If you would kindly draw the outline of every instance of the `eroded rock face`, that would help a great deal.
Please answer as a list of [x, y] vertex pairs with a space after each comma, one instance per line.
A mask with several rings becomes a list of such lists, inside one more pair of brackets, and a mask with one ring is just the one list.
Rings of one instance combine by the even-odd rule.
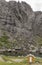
[[[34, 14], [30, 6], [28, 5], [24, 2], [19, 3], [18, 1], [18, 3], [14, 1], [13, 3], [13, 1], [8, 3], [6, 1], [5, 3], [3, 2], [1, 3], [0, 10], [1, 8], [0, 13], [0, 28], [4, 30], [12, 33], [13, 34], [26, 36], [29, 37], [32, 31], [30, 33], [30, 31], [32, 28], [32, 20], [31, 22], [32, 16], [34, 19]], [[27, 36], [27, 35], [28, 35], [29, 36]]]
[[34, 34], [42, 37], [42, 12], [35, 12], [35, 21], [33, 26], [34, 28]]
[[[20, 3], [20, 2], [16, 2], [16, 1], [10, 1], [10, 2], [2, 1], [0, 0], [0, 33], [1, 35], [0, 36], [2, 35], [3, 31], [10, 37], [10, 41], [12, 41], [13, 42], [14, 38], [16, 38], [18, 40], [18, 44], [17, 45], [22, 47], [24, 47], [28, 49], [28, 46], [29, 46], [29, 41], [32, 41], [34, 36], [39, 35], [39, 36], [42, 36], [42, 12], [33, 12], [33, 10], [31, 9], [31, 7], [26, 3], [25, 2], [22, 2]], [[2, 31], [2, 34], [1, 31]], [[22, 40], [22, 41], [19, 41]], [[21, 39], [19, 40], [19, 39]], [[20, 42], [22, 42], [20, 43]], [[24, 41], [24, 42], [23, 42]], [[34, 43], [34, 42], [33, 43]], [[32, 43], [31, 44], [32, 44]]]

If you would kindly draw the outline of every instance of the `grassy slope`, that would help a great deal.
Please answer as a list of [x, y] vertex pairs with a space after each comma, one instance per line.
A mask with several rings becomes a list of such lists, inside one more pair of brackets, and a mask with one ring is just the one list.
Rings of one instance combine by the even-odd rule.
[[[28, 61], [27, 57], [11, 57], [3, 56], [4, 62], [0, 61], [0, 65], [30, 65], [28, 62]], [[31, 64], [34, 65], [42, 65], [42, 58], [36, 58], [35, 62], [36, 61], [38, 62]], [[13, 59], [23, 59], [23, 61], [21, 62], [16, 62], [11, 60]], [[40, 63], [38, 63], [39, 60]], [[9, 61], [11, 62], [8, 62]]]

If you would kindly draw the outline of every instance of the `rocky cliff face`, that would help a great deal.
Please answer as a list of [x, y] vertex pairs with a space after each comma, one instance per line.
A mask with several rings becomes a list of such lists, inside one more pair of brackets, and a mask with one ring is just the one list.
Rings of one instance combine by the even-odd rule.
[[4, 31], [7, 35], [8, 37], [9, 35], [9, 39], [13, 44], [14, 39], [18, 40], [17, 41], [16, 46], [23, 47], [27, 48], [27, 50], [30, 44], [34, 44], [33, 39], [33, 38], [37, 35], [42, 37], [42, 12], [33, 12], [33, 11], [29, 5], [27, 3], [23, 2], [19, 3], [21, 2], [12, 1], [8, 2], [4, 1], [0, 1], [0, 38], [3, 34]]
[[34, 28], [34, 32], [37, 36], [38, 35], [42, 37], [42, 12], [38, 11], [39, 12], [35, 12], [35, 21], [33, 26]]

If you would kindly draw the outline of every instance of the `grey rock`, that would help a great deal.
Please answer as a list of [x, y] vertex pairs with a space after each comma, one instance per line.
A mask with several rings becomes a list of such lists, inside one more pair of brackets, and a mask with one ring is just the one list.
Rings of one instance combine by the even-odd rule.
[[[29, 45], [34, 44], [35, 45], [35, 42], [33, 42], [33, 37], [35, 37], [37, 34], [39, 36], [42, 37], [42, 12], [33, 12], [32, 8], [30, 7], [30, 5], [27, 4], [28, 3], [22, 2], [20, 3], [20, 2], [16, 2], [16, 1], [10, 1], [10, 2], [7, 2], [3, 0], [0, 0], [0, 31], [3, 31], [2, 33], [0, 32], [0, 38], [4, 31], [11, 38], [9, 39], [12, 44], [15, 38], [17, 40], [17, 43], [15, 45], [14, 44], [12, 46], [16, 47], [15, 46], [20, 46], [22, 49], [23, 47], [27, 49], [29, 48]], [[19, 39], [21, 39], [20, 41]], [[10, 45], [11, 45], [11, 44]]]

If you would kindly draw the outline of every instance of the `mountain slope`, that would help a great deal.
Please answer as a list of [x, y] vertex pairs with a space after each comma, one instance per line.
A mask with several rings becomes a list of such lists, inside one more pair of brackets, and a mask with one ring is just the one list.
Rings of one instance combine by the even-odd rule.
[[[3, 41], [3, 39], [2, 35], [3, 37], [5, 32], [6, 36], [6, 40], [8, 35], [9, 38], [8, 39], [9, 42], [8, 45], [10, 45], [10, 48], [18, 47], [25, 48], [28, 50], [28, 48], [29, 50], [31, 45], [35, 46], [37, 43], [35, 45], [35, 41], [34, 41], [37, 35], [38, 36], [42, 38], [42, 12], [33, 12], [32, 8], [30, 7], [31, 6], [24, 2], [19, 3], [21, 2], [11, 1], [10, 2], [2, 1], [0, 0], [0, 37]], [[4, 45], [5, 41], [4, 39], [4, 42], [3, 42], [0, 40], [1, 41], [0, 44], [3, 43], [4, 44], [3, 46], [2, 44], [2, 48], [4, 46], [6, 49], [5, 45], [6, 47], [7, 44], [5, 44]]]

